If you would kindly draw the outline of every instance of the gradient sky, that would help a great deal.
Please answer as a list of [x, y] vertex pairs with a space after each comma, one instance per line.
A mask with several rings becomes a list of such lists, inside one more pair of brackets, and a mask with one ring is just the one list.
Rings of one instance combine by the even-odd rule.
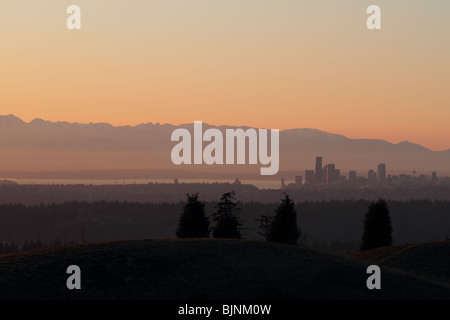
[[[14, 114], [26, 121], [38, 118], [55, 121], [86, 122], [108, 122], [114, 125], [136, 124], [150, 122], [181, 124], [198, 120], [217, 125], [228, 124], [283, 129], [308, 127], [345, 135], [350, 138], [376, 138], [396, 142], [406, 140], [418, 143], [434, 150], [450, 149], [450, 0], [345, 1], [257, 0], [70, 0], [16, 0], [0, 2], [0, 114]], [[77, 3], [82, 9], [82, 30], [69, 32], [66, 27], [66, 7]], [[366, 28], [366, 8], [371, 4], [378, 4], [382, 10], [382, 31], [371, 31]]]

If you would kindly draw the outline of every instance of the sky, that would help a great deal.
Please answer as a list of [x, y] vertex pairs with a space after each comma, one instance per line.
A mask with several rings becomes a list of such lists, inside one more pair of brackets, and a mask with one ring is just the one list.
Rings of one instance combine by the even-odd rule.
[[[106, 122], [116, 125], [134, 125], [151, 122], [178, 124], [199, 121], [216, 125], [241, 125], [275, 129], [312, 128], [356, 138], [382, 139], [395, 143], [407, 140], [435, 150], [450, 149], [450, 58], [450, 1], [444, 0], [369, 0], [320, 1], [282, 0], [51, 0], [17, 0], [0, 2], [0, 114], [13, 114], [27, 121], [37, 118], [54, 121], [83, 122]], [[68, 30], [66, 26], [66, 7], [76, 3], [81, 9], [81, 30]], [[368, 30], [366, 7], [375, 3], [381, 7], [381, 30]]]

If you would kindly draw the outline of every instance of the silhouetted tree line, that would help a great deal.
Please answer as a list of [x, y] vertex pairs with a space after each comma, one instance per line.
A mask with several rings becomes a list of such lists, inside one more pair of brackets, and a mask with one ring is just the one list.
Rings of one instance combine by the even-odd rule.
[[[0, 242], [4, 244], [13, 242], [21, 245], [28, 239], [36, 239], [39, 232], [41, 241], [47, 243], [59, 238], [66, 244], [71, 239], [81, 243], [83, 232], [88, 242], [128, 239], [157, 238], [172, 238], [176, 236], [176, 230], [186, 201], [170, 203], [108, 202], [104, 201], [94, 202], [80, 202], [76, 201], [58, 204], [38, 205], [4, 204], [0, 205]], [[307, 246], [319, 247], [325, 250], [353, 250], [360, 247], [362, 238], [365, 215], [372, 202], [364, 200], [344, 200], [346, 201], [295, 202], [298, 226], [301, 226], [301, 239], [307, 235]], [[443, 240], [450, 235], [450, 201], [412, 200], [408, 201], [388, 201], [393, 232], [392, 237], [393, 243], [407, 243], [422, 241]], [[249, 202], [239, 203], [239, 217], [244, 228], [240, 229], [241, 237], [248, 239], [265, 239], [257, 220], [264, 216], [273, 217], [281, 201], [271, 203]], [[205, 202], [205, 212], [211, 214], [218, 210], [219, 194], [217, 202]], [[211, 218], [210, 227], [216, 227], [218, 223]]]
[[[88, 200], [92, 202], [102, 201], [139, 202], [155, 202], [159, 203], [184, 201], [186, 193], [199, 192], [205, 201], [214, 202], [219, 196], [233, 188], [242, 202], [277, 203], [283, 195], [283, 191], [279, 189], [259, 189], [251, 185], [233, 185], [229, 183], [178, 183], [121, 184], [120, 180], [117, 185], [41, 185], [37, 184], [21, 185], [3, 185], [0, 201], [4, 203], [19, 203], [27, 205], [38, 205], [42, 202], [46, 204]], [[312, 201], [316, 202], [330, 199], [341, 200], [365, 199], [369, 202], [380, 197], [394, 200], [425, 199], [436, 199], [450, 201], [450, 184], [437, 186], [420, 186], [412, 188], [410, 186], [396, 187], [392, 189], [364, 188], [343, 188], [323, 190], [314, 189], [310, 190], [306, 189], [289, 192], [297, 202]]]
[[13, 241], [9, 243], [8, 242], [0, 243], [0, 255], [5, 254], [10, 254], [20, 252], [42, 249], [58, 247], [69, 245], [77, 244], [77, 242], [73, 240], [67, 243], [63, 243], [59, 238], [53, 241], [47, 242], [43, 242], [39, 240], [30, 239], [29, 241], [28, 239], [21, 245], [17, 244]]
[[7, 243], [0, 243], [0, 255], [5, 254], [15, 253], [20, 251], [20, 249], [19, 245], [14, 242], [9, 243], [5, 242]]

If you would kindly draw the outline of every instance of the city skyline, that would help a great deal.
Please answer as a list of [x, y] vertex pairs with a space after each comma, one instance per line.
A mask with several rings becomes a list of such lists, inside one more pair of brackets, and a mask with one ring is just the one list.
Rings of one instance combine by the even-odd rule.
[[[377, 171], [369, 168], [366, 174], [358, 175], [357, 170], [348, 170], [347, 174], [342, 175], [341, 170], [337, 168], [335, 163], [329, 163], [323, 165], [323, 156], [316, 156], [315, 166], [315, 170], [307, 169], [304, 172], [304, 184], [303, 181], [303, 176], [295, 176], [294, 181], [296, 182], [286, 185], [285, 178], [281, 178], [281, 190], [289, 186], [294, 187], [317, 187], [339, 185], [348, 187], [357, 185], [364, 186], [374, 185], [377, 186], [415, 184], [424, 184], [428, 183], [432, 185], [437, 185], [439, 178], [435, 170], [428, 175], [421, 173], [416, 177], [416, 170], [412, 171], [412, 176], [408, 174], [404, 173], [391, 174], [387, 169], [386, 163], [379, 163], [377, 166]], [[444, 180], [448, 180], [448, 176], [446, 176]]]

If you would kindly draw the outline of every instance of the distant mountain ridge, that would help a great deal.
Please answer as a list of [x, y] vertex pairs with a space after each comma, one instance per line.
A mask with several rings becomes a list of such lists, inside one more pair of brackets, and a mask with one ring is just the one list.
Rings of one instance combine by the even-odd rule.
[[[259, 172], [260, 165], [248, 166], [244, 165], [186, 166], [176, 166], [171, 162], [170, 153], [175, 143], [170, 140], [171, 134], [178, 126], [192, 130], [193, 124], [184, 124], [177, 126], [171, 124], [145, 123], [134, 126], [114, 126], [107, 123], [72, 123], [64, 121], [55, 122], [39, 119], [35, 119], [27, 123], [13, 114], [0, 116], [0, 151], [3, 157], [0, 161], [0, 171], [16, 170], [23, 171], [56, 170], [111, 170], [134, 169], [165, 170], [180, 170], [196, 172], [222, 173]], [[280, 172], [287, 171], [304, 175], [304, 169], [314, 169], [315, 156], [322, 156], [324, 164], [335, 163], [341, 174], [353, 169], [364, 175], [370, 169], [376, 170], [377, 163], [386, 163], [388, 174], [401, 172], [409, 174], [414, 170], [428, 174], [435, 170], [442, 175], [450, 173], [450, 149], [445, 151], [433, 151], [420, 145], [406, 141], [395, 144], [380, 139], [351, 139], [341, 135], [310, 128], [280, 130]], [[203, 123], [203, 129], [214, 127], [222, 131], [228, 128], [239, 128], [235, 126], [215, 126]]]

